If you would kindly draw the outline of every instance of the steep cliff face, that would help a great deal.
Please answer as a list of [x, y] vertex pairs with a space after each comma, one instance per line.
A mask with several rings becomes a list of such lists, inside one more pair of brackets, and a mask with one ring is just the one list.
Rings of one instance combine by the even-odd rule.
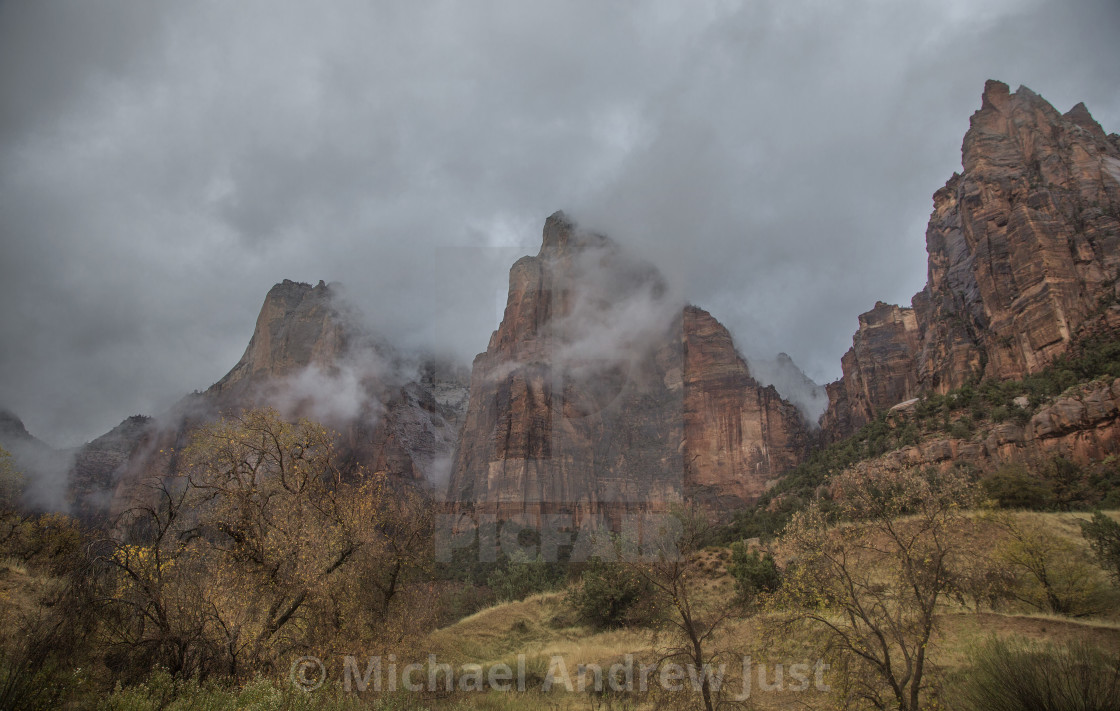
[[1115, 300], [1120, 248], [1120, 151], [1080, 104], [1063, 117], [1041, 97], [1022, 86], [1014, 95], [1000, 82], [987, 82], [981, 109], [974, 114], [962, 150], [964, 170], [935, 195], [935, 208], [926, 237], [930, 257], [929, 282], [914, 304], [924, 329], [918, 376], [933, 388], [943, 391], [959, 386], [975, 374], [1010, 379], [1038, 370], [1063, 351], [1085, 321], [1099, 312], [1100, 302]]
[[915, 359], [920, 347], [917, 319], [914, 310], [878, 302], [874, 309], [859, 316], [859, 329], [853, 338], [853, 345], [842, 359], [843, 379], [828, 386], [831, 404], [822, 419], [822, 427], [827, 431], [847, 430], [869, 421], [885, 403], [893, 404], [913, 397], [917, 394], [918, 382]]
[[[829, 388], [831, 405], [822, 422], [831, 437], [843, 436], [880, 410], [922, 390], [945, 392], [978, 377], [1016, 378], [1039, 370], [1064, 351], [1081, 329], [1104, 320], [1116, 324], [1117, 314], [1106, 309], [1116, 300], [1120, 248], [1120, 136], [1107, 136], [1081, 103], [1064, 116], [1027, 87], [1011, 93], [1005, 84], [989, 80], [962, 147], [963, 170], [934, 195], [934, 209], [927, 229], [928, 279], [926, 287], [913, 298], [912, 310], [880, 305], [863, 317], [852, 349], [844, 358], [842, 384]], [[878, 337], [871, 337], [872, 325], [892, 309], [891, 319], [908, 321], [909, 326], [877, 330]], [[869, 375], [871, 361], [877, 361], [879, 372]]]
[[540, 253], [518, 260], [511, 269], [508, 299], [502, 323], [492, 335], [487, 351], [474, 358], [468, 411], [460, 435], [449, 487], [450, 501], [504, 518], [552, 513], [611, 516], [642, 508], [648, 501], [680, 501], [683, 494], [683, 462], [679, 445], [683, 435], [682, 361], [679, 312], [667, 296], [661, 278], [648, 267], [624, 256], [606, 238], [577, 230], [560, 212], [546, 220]]
[[690, 307], [682, 310], [654, 269], [626, 255], [605, 237], [582, 232], [558, 212], [546, 221], [540, 253], [513, 264], [504, 319], [474, 363], [469, 404], [451, 475], [448, 498], [459, 505], [505, 517], [561, 513], [614, 516], [631, 511], [662, 508], [687, 496], [715, 503], [724, 499], [751, 501], [763, 490], [766, 481], [798, 459], [807, 444], [806, 426], [794, 407], [753, 380], [726, 330], [706, 312]]
[[682, 333], [684, 344], [684, 446], [686, 460], [685, 479], [690, 496], [710, 502], [719, 507], [754, 501], [763, 493], [768, 481], [800, 462], [809, 446], [809, 435], [802, 415], [795, 406], [783, 399], [773, 387], [763, 387], [752, 377], [747, 364], [736, 350], [728, 330], [706, 311], [692, 306], [685, 308]]

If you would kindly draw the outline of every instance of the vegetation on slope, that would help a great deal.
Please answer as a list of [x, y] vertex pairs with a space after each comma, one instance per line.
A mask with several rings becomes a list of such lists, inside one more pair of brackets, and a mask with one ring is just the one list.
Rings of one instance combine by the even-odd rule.
[[[1113, 334], [1091, 336], [1075, 344], [1068, 355], [1059, 357], [1045, 369], [1020, 380], [986, 380], [961, 387], [945, 394], [924, 393], [909, 413], [898, 414], [885, 410], [851, 436], [813, 452], [806, 461], [790, 470], [750, 508], [737, 513], [729, 524], [714, 533], [713, 542], [724, 543], [757, 537], [769, 538], [781, 531], [794, 513], [825, 493], [824, 488], [833, 477], [854, 465], [936, 436], [966, 439], [994, 424], [1012, 420], [1024, 425], [1039, 407], [1072, 387], [1103, 377], [1120, 377], [1120, 340]], [[1120, 506], [1120, 462], [1110, 459], [1085, 469], [1059, 457], [1028, 469], [1016, 464], [996, 473], [989, 492], [998, 500], [1004, 495], [1008, 506], [1037, 509], [1058, 508], [1083, 510], [1095, 506]], [[1025, 407], [1014, 401], [1026, 397]]]
[[[1115, 586], [1120, 525], [1111, 516], [966, 510], [977, 497], [1014, 507], [1077, 509], [1109, 502], [1116, 489], [1116, 463], [1104, 461], [1091, 471], [1056, 458], [1032, 470], [1007, 466], [980, 481], [970, 471], [891, 471], [866, 461], [926, 437], [961, 435], [1006, 419], [1026, 420], [1047, 399], [1091, 378], [1120, 373], [1120, 346], [1104, 340], [1083, 346], [1045, 372], [1013, 383], [976, 383], [943, 396], [926, 395], [905, 419], [882, 414], [853, 437], [822, 450], [768, 493], [760, 506], [713, 534], [691, 524], [687, 556], [630, 563], [597, 561], [576, 565], [523, 558], [480, 562], [476, 549], [463, 548], [449, 565], [433, 566], [430, 508], [374, 477], [342, 478], [331, 464], [331, 437], [314, 423], [284, 424], [270, 413], [250, 413], [205, 430], [183, 456], [190, 475], [158, 486], [110, 535], [90, 536], [64, 517], [23, 515], [12, 507], [17, 479], [0, 453], [4, 493], [0, 547], [0, 708], [151, 709], [196, 708], [324, 709], [597, 707], [719, 707], [734, 690], [710, 683], [647, 696], [595, 692], [593, 675], [628, 657], [652, 665], [728, 663], [731, 686], [744, 682], [736, 661], [824, 659], [833, 666], [832, 690], [807, 697], [757, 696], [762, 707], [824, 706], [858, 697], [916, 710], [957, 697], [972, 671], [1041, 683], [1017, 640], [978, 653], [982, 629], [1035, 637], [1057, 628], [1089, 651], [1062, 647], [1037, 651], [1061, 659], [1089, 660], [1102, 685], [1120, 643], [1120, 591]], [[334, 677], [311, 695], [293, 686], [287, 675], [293, 656], [354, 653], [417, 660], [426, 674], [426, 654], [488, 671], [523, 661], [534, 689], [521, 694], [346, 692]], [[557, 654], [591, 687], [573, 694], [540, 691]], [[885, 649], [865, 649], [866, 632], [898, 619], [910, 620]], [[932, 581], [938, 586], [911, 599], [904, 592]], [[923, 522], [922, 507], [947, 502]], [[701, 544], [722, 541], [736, 545], [702, 550]], [[827, 492], [859, 483], [845, 496]], [[762, 535], [764, 548], [741, 541]], [[916, 498], [905, 491], [935, 486]], [[945, 481], [961, 485], [943, 497]], [[931, 559], [945, 567], [928, 576]]]

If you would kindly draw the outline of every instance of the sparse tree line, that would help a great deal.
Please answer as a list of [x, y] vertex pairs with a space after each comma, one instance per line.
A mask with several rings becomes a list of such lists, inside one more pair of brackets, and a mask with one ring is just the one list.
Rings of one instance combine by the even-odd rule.
[[[1120, 609], [1120, 524], [1105, 514], [1060, 519], [1068, 531], [1053, 531], [1055, 519], [993, 507], [989, 488], [964, 471], [852, 469], [832, 479], [829, 495], [798, 511], [774, 539], [712, 547], [712, 528], [699, 510], [680, 509], [681, 538], [654, 560], [563, 565], [525, 558], [481, 566], [467, 557], [442, 569], [433, 568], [431, 506], [416, 492], [375, 475], [343, 471], [335, 461], [332, 434], [312, 422], [286, 423], [271, 411], [250, 411], [201, 429], [181, 456], [181, 476], [155, 482], [111, 532], [92, 536], [63, 516], [28, 517], [15, 510], [12, 492], [19, 482], [8, 458], [0, 455], [0, 479], [4, 483], [2, 596], [5, 624], [0, 636], [0, 708], [172, 708], [172, 700], [227, 685], [229, 709], [245, 703], [238, 694], [281, 692], [256, 678], [282, 679], [293, 656], [416, 652], [429, 629], [490, 603], [557, 589], [571, 622], [590, 629], [648, 628], [657, 662], [680, 662], [702, 669], [729, 663], [761, 640], [802, 640], [832, 664], [830, 703], [844, 708], [921, 709], [952, 702], [979, 709], [1031, 707], [997, 705], [984, 690], [999, 687], [1022, 698], [1120, 699], [1120, 656], [1089, 644], [1049, 646], [994, 639], [972, 652], [970, 672], [957, 679], [936, 662], [940, 631], [948, 613], [1036, 612], [1076, 618]], [[697, 694], [657, 699], [673, 707], [733, 708], [741, 705], [730, 689], [703, 677]], [[327, 695], [285, 698], [284, 704], [322, 704], [321, 708], [357, 708], [361, 699]], [[1076, 669], [1083, 694], [1064, 688], [1054, 669]]]
[[[975, 615], [978, 629], [988, 613], [1041, 613], [1076, 618], [1113, 613], [1120, 607], [1120, 523], [1100, 512], [1062, 522], [1071, 529], [1060, 535], [1052, 530], [1055, 521], [1027, 512], [1012, 512], [993, 506], [981, 484], [962, 471], [869, 469], [847, 471], [832, 482], [832, 497], [796, 513], [781, 534], [766, 544], [733, 543], [724, 559], [736, 593], [714, 600], [703, 593], [703, 555], [687, 556], [673, 564], [616, 566], [616, 571], [591, 570], [568, 596], [587, 623], [604, 626], [634, 623], [629, 608], [617, 602], [644, 600], [643, 590], [660, 589], [662, 606], [644, 610], [638, 623], [675, 630], [674, 654], [710, 664], [733, 649], [742, 654], [745, 641], [725, 634], [732, 619], [753, 618], [763, 635], [771, 639], [814, 639], [833, 666], [835, 687], [832, 702], [840, 707], [917, 710], [951, 704], [980, 709], [1049, 708], [1120, 708], [1120, 645], [1102, 649], [1086, 642], [1052, 645], [993, 638], [971, 651], [969, 672], [952, 677], [935, 662], [939, 631], [947, 614]], [[706, 709], [731, 704], [729, 698], [705, 699]], [[1052, 706], [1031, 705], [1039, 698], [1051, 698]], [[698, 600], [705, 606], [703, 614], [693, 614]], [[710, 537], [701, 533], [694, 541], [702, 545]], [[1076, 668], [1074, 680], [1062, 673]]]
[[[380, 475], [344, 471], [338, 466], [331, 433], [313, 422], [287, 423], [272, 411], [262, 409], [227, 418], [200, 429], [181, 456], [181, 472], [175, 478], [152, 480], [110, 532], [84, 532], [63, 515], [28, 516], [17, 511], [8, 496], [3, 516], [4, 579], [10, 594], [0, 598], [5, 620], [0, 647], [0, 708], [52, 708], [90, 684], [130, 686], [142, 682], [157, 668], [179, 679], [247, 681], [261, 674], [275, 678], [298, 652], [406, 651], [431, 624], [431, 508], [414, 488], [396, 485]], [[18, 485], [8, 457], [3, 457], [5, 483]]]

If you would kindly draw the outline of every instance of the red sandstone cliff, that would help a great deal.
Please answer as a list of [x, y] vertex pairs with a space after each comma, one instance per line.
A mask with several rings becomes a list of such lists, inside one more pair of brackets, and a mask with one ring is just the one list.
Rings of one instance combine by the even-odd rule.
[[809, 446], [808, 427], [797, 408], [782, 398], [773, 387], [763, 387], [752, 378], [746, 363], [737, 352], [728, 331], [706, 311], [690, 306], [684, 310], [682, 335], [684, 343], [684, 448], [686, 460], [686, 479], [691, 495], [710, 501], [727, 500], [728, 504], [755, 501], [763, 492], [768, 482], [801, 461]]
[[505, 314], [486, 351], [475, 358], [467, 416], [460, 434], [449, 490], [451, 502], [504, 517], [550, 513], [614, 516], [623, 512], [662, 508], [689, 496], [711, 503], [753, 501], [774, 476], [798, 461], [808, 444], [807, 427], [794, 407], [754, 381], [723, 326], [702, 309], [682, 308], [670, 297], [658, 272], [626, 255], [605, 237], [584, 233], [558, 212], [546, 221], [540, 253], [513, 264]]
[[934, 195], [934, 209], [927, 228], [928, 282], [907, 309], [880, 304], [862, 317], [850, 351], [843, 357], [843, 379], [829, 386], [830, 406], [821, 421], [828, 437], [835, 439], [850, 433], [878, 411], [925, 390], [945, 392], [976, 378], [1016, 378], [1039, 370], [1067, 348], [1072, 338], [1085, 326], [1118, 320], [1108, 309], [1118, 295], [1117, 275], [1120, 264], [1120, 136], [1107, 136], [1081, 103], [1064, 115], [1024, 86], [1012, 94], [1004, 83], [989, 81], [962, 146], [963, 170]]

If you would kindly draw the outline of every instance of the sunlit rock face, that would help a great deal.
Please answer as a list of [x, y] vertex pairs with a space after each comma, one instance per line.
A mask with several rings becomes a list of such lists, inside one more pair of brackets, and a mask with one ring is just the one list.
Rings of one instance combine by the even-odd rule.
[[474, 359], [469, 404], [451, 474], [448, 498], [458, 506], [504, 518], [560, 514], [617, 518], [631, 512], [663, 509], [688, 497], [714, 505], [751, 501], [763, 491], [766, 481], [801, 458], [808, 443], [807, 426], [794, 407], [754, 381], [725, 329], [708, 313], [675, 299], [657, 270], [627, 254], [606, 237], [582, 231], [559, 212], [546, 220], [540, 252], [513, 264], [505, 314], [486, 351]]
[[978, 377], [1017, 378], [1042, 369], [1085, 328], [1111, 328], [1120, 322], [1115, 307], [1120, 250], [1120, 136], [1107, 136], [1081, 103], [1064, 115], [1024, 86], [1012, 94], [1004, 83], [989, 81], [962, 145], [963, 169], [934, 194], [934, 208], [927, 230], [928, 276], [927, 286], [913, 298], [912, 310], [880, 305], [863, 316], [851, 350], [843, 359], [843, 379], [829, 388], [831, 404], [821, 423], [831, 438], [841, 437], [867, 421], [874, 413], [925, 390], [945, 392]]

